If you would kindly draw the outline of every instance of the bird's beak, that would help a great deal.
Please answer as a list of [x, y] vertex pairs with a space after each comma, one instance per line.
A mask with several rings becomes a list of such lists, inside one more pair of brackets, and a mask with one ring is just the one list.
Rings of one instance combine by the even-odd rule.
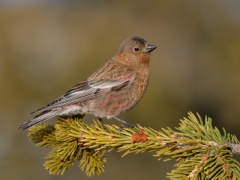
[[157, 48], [157, 46], [149, 44], [147, 44], [145, 52], [146, 51], [148, 53], [153, 51], [153, 50]]

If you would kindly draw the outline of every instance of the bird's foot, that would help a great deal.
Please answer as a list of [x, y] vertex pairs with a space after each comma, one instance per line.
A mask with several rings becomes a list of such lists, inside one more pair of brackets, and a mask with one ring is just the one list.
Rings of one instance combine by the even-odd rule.
[[114, 117], [115, 119], [122, 123], [121, 127], [119, 128], [119, 132], [120, 132], [125, 128], [133, 128], [137, 125], [131, 124], [123, 120], [118, 118], [119, 117]]
[[106, 126], [105, 126], [103, 121], [102, 118], [98, 117], [98, 119], [100, 122], [103, 129], [108, 130]]
[[60, 117], [64, 119], [72, 118], [73, 119], [84, 119], [82, 118], [86, 115], [84, 114], [77, 114], [73, 115], [61, 115]]

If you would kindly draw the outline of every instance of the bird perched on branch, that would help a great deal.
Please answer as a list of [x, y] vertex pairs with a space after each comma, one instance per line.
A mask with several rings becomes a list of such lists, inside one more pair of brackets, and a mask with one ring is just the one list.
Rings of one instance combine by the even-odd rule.
[[24, 130], [36, 124], [54, 117], [59, 116], [67, 117], [76, 115], [93, 114], [101, 120], [101, 118], [114, 118], [127, 125], [128, 123], [118, 118], [117, 116], [132, 108], [143, 96], [146, 90], [149, 80], [149, 68], [150, 54], [157, 46], [149, 44], [147, 41], [140, 37], [132, 37], [123, 41], [115, 55], [100, 68], [88, 78], [84, 81], [79, 83], [60, 97], [46, 106], [31, 113], [35, 116], [30, 120], [19, 126], [18, 128]]

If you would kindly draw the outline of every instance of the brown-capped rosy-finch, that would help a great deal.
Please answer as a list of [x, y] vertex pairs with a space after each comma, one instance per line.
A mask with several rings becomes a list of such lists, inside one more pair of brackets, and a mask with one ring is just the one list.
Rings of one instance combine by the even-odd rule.
[[149, 44], [147, 41], [140, 37], [132, 37], [123, 41], [119, 48], [117, 53], [99, 69], [84, 81], [79, 83], [60, 97], [44, 107], [33, 112], [35, 116], [30, 120], [19, 126], [19, 129], [26, 129], [36, 124], [57, 116], [72, 116], [77, 115], [92, 114], [99, 118], [114, 118], [126, 124], [126, 122], [116, 117], [132, 108], [143, 96], [146, 90], [149, 80], [149, 68], [150, 54], [157, 46]]

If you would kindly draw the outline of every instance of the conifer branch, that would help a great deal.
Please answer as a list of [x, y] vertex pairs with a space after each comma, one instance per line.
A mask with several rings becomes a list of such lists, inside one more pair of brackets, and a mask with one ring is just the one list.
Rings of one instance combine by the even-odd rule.
[[163, 128], [159, 131], [152, 128], [143, 127], [138, 125], [134, 128], [124, 128], [120, 133], [117, 125], [102, 124], [98, 121], [94, 121], [92, 125], [88, 125], [78, 118], [59, 119], [55, 126], [44, 124], [34, 126], [29, 129], [29, 137], [37, 146], [51, 148], [52, 150], [46, 158], [45, 167], [51, 174], [63, 174], [74, 162], [78, 162], [81, 169], [89, 176], [95, 175], [95, 173], [99, 175], [104, 172], [104, 168], [107, 160], [104, 155], [111, 150], [116, 150], [119, 152], [124, 152], [122, 156], [125, 156], [130, 153], [134, 153], [153, 152], [155, 157], [159, 159], [164, 157], [177, 160], [176, 168], [166, 175], [171, 179], [240, 179], [240, 163], [232, 158], [233, 154], [240, 155], [240, 144], [236, 136], [231, 135], [224, 130], [222, 134], [217, 128], [212, 126], [212, 119], [206, 116], [204, 122], [201, 117], [190, 112], [187, 118], [182, 119], [179, 127], [174, 129], [168, 128]]

